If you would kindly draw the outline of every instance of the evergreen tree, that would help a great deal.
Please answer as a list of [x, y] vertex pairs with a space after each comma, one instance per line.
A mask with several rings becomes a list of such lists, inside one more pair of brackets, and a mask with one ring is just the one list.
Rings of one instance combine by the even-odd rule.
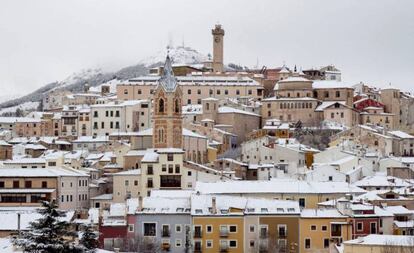
[[79, 242], [85, 249], [85, 253], [86, 252], [90, 253], [95, 252], [96, 248], [98, 248], [98, 236], [97, 232], [94, 231], [91, 225], [92, 224], [88, 224], [83, 227], [83, 233], [81, 238]]
[[43, 216], [36, 221], [30, 223], [29, 230], [21, 233], [21, 236], [14, 241], [14, 244], [22, 248], [24, 252], [37, 253], [73, 253], [84, 252], [83, 247], [76, 245], [69, 240], [73, 239], [78, 233], [70, 232], [69, 225], [71, 224], [61, 219], [65, 214], [61, 211], [57, 210], [57, 206], [54, 201], [50, 202], [44, 201], [42, 203], [42, 207], [37, 210]]

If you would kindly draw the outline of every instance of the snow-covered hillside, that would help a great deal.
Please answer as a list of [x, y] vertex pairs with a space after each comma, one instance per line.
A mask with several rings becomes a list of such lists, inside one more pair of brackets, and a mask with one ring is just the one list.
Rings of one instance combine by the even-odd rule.
[[[207, 61], [208, 59], [207, 55], [201, 54], [196, 50], [189, 47], [177, 46], [179, 47], [174, 47], [169, 49], [169, 54], [174, 64], [192, 64], [201, 63]], [[160, 50], [155, 54], [142, 60], [138, 62], [148, 67], [158, 63], [163, 63], [165, 60], [167, 50]]]
[[[29, 94], [24, 96], [3, 102], [0, 101], [0, 108], [13, 107], [28, 102], [40, 102], [44, 95], [53, 90], [64, 89], [75, 92], [82, 92], [86, 83], [91, 87], [99, 86], [104, 83], [109, 83], [111, 87], [111, 91], [115, 91], [116, 83], [132, 78], [144, 75], [148, 73], [148, 68], [160, 65], [165, 61], [167, 50], [160, 50], [152, 56], [145, 58], [134, 65], [126, 67], [114, 72], [106, 72], [99, 68], [91, 68], [80, 71], [73, 74], [61, 81], [48, 84]], [[175, 64], [194, 64], [201, 63], [209, 59], [208, 57], [189, 47], [178, 46], [169, 49], [169, 54]]]
[[23, 111], [33, 111], [37, 109], [39, 105], [39, 102], [24, 102], [26, 103], [19, 104], [19, 105], [6, 108], [1, 109], [0, 111], [0, 115], [2, 115], [5, 113], [15, 113], [18, 108], [22, 110]]

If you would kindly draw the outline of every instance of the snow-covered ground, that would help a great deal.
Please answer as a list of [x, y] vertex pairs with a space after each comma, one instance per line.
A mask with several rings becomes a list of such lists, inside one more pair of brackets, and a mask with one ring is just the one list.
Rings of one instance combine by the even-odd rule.
[[14, 112], [19, 108], [24, 111], [29, 111], [36, 110], [39, 105], [39, 102], [25, 102], [25, 103], [15, 106], [1, 109], [0, 111], [0, 115], [7, 112]]

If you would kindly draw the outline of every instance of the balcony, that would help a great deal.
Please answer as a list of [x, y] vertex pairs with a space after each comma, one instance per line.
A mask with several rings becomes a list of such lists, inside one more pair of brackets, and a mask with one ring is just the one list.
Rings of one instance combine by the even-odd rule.
[[170, 243], [162, 243], [162, 246], [161, 247], [163, 251], [170, 251], [171, 246]]
[[228, 237], [228, 235], [229, 233], [227, 229], [220, 229], [220, 237]]
[[267, 253], [268, 251], [268, 247], [267, 243], [261, 242], [259, 244], [259, 252], [262, 253]]
[[194, 233], [194, 238], [202, 238], [202, 234], [201, 230], [195, 230]]
[[285, 232], [279, 232], [279, 238], [281, 239], [285, 239], [287, 237], [287, 233]]
[[265, 239], [268, 238], [268, 232], [266, 231], [260, 231], [260, 237], [261, 239]]
[[224, 245], [220, 246], [220, 252], [228, 252], [228, 246], [227, 245]]

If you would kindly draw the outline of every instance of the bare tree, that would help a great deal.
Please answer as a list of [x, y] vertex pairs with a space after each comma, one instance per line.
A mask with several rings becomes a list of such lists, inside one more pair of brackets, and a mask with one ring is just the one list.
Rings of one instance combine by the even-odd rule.
[[161, 247], [161, 242], [154, 238], [150, 237], [137, 236], [139, 237], [130, 238], [126, 238], [125, 237], [123, 246], [121, 250], [124, 251], [130, 252], [149, 253], [156, 253], [163, 252], [162, 245]]

